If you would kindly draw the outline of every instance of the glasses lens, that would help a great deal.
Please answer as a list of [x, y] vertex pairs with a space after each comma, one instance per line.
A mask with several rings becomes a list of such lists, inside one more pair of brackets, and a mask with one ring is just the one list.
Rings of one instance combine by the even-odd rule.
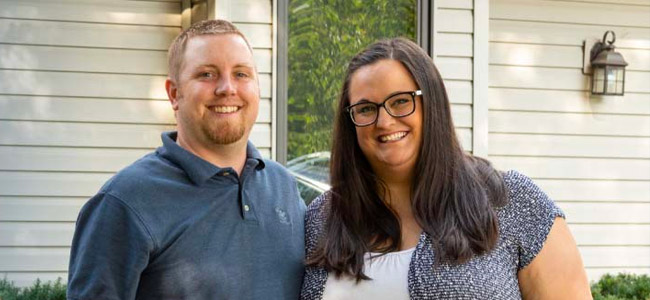
[[414, 100], [412, 94], [399, 94], [392, 97], [386, 101], [385, 106], [389, 113], [394, 116], [397, 117], [405, 116], [411, 114], [414, 110], [415, 106], [414, 105]]
[[374, 122], [377, 116], [377, 106], [372, 103], [361, 103], [363, 104], [358, 104], [351, 107], [351, 113], [353, 121], [357, 124], [360, 125], [368, 124]]

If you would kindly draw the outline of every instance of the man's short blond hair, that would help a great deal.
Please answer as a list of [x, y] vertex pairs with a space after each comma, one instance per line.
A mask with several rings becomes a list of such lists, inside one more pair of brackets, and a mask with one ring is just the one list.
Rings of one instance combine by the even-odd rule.
[[252, 54], [252, 49], [249, 42], [240, 30], [230, 22], [223, 20], [203, 20], [192, 25], [177, 36], [172, 43], [168, 51], [168, 58], [169, 78], [177, 82], [178, 78], [178, 75], [182, 66], [185, 49], [188, 40], [195, 36], [208, 35], [236, 34], [242, 37]]

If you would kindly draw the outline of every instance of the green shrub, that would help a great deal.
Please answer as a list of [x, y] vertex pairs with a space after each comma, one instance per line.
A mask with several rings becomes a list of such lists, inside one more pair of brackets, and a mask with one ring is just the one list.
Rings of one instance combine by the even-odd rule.
[[650, 300], [650, 277], [646, 275], [620, 274], [616, 275], [605, 274], [599, 281], [592, 284], [591, 286], [591, 290], [594, 300]]
[[5, 278], [0, 281], [0, 300], [66, 300], [66, 286], [62, 283], [62, 279], [58, 278], [55, 282], [49, 282], [43, 283], [37, 279], [33, 286], [22, 288], [16, 287], [13, 282], [10, 282]]

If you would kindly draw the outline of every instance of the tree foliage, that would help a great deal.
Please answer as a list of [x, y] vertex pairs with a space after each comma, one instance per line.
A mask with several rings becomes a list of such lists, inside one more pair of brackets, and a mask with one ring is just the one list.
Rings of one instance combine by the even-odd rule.
[[358, 52], [371, 43], [380, 39], [401, 36], [414, 39], [416, 32], [416, 0], [291, 0], [289, 4], [289, 30], [288, 53], [289, 70], [288, 83], [288, 159], [306, 154], [330, 149], [333, 116], [336, 101], [340, 92], [348, 61]]

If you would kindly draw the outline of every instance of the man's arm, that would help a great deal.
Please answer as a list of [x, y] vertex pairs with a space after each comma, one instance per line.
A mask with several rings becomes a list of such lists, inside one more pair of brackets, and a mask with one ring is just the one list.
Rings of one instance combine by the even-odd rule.
[[68, 299], [134, 299], [136, 295], [141, 273], [147, 265], [150, 253], [154, 247], [154, 243], [148, 230], [136, 212], [124, 202], [118, 198], [108, 194], [100, 193], [89, 200], [80, 212], [77, 222], [71, 250], [68, 287], [67, 295]]
[[578, 249], [565, 221], [561, 218], [556, 218], [545, 243], [542, 249], [529, 265], [519, 271], [518, 277], [523, 299], [592, 299], [590, 289]]

